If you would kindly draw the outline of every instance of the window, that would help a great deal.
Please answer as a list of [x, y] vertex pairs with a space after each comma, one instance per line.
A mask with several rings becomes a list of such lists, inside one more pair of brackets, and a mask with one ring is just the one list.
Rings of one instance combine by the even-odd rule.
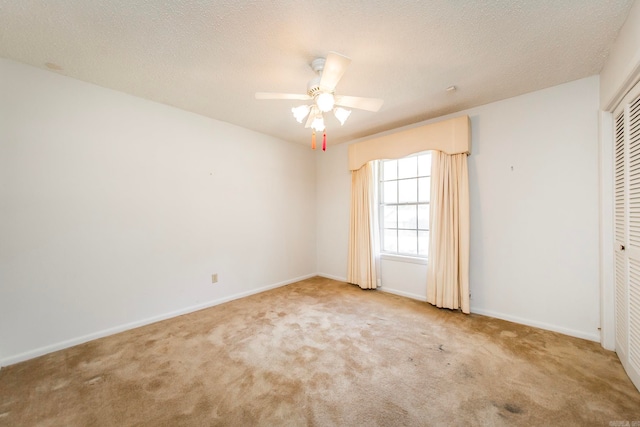
[[431, 166], [431, 152], [426, 152], [395, 160], [379, 160], [379, 206], [381, 253], [426, 258], [428, 254], [430, 184]]

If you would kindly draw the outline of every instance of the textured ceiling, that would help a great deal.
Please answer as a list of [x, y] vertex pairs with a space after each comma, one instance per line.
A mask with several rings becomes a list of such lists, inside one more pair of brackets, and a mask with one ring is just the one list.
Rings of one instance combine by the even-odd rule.
[[[301, 101], [254, 100], [255, 91], [305, 93], [307, 81], [315, 76], [309, 65], [313, 58], [334, 50], [353, 59], [337, 88], [336, 94], [382, 98], [386, 101], [378, 113], [355, 110], [344, 126], [329, 117], [327, 129], [328, 143], [338, 143], [599, 73], [611, 46], [634, 0], [425, 0], [294, 0], [290, 1], [192, 0], [173, 1], [147, 0], [0, 0], [0, 56], [51, 70], [58, 73], [170, 105], [287, 140], [308, 144], [311, 132], [293, 119], [289, 109]], [[453, 84], [459, 89], [452, 93], [444, 91]]]

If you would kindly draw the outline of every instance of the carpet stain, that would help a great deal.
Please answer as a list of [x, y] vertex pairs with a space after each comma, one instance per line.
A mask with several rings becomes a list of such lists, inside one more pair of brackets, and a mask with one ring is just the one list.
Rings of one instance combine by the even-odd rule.
[[462, 378], [467, 379], [473, 379], [475, 376], [471, 369], [467, 366], [463, 364], [460, 368], [459, 370], [459, 374]]
[[164, 386], [164, 382], [162, 380], [158, 379], [154, 379], [144, 387], [145, 390], [151, 392], [156, 391], [160, 389]]
[[523, 411], [519, 406], [512, 404], [508, 403], [504, 405], [504, 409], [505, 409], [511, 413], [518, 414], [522, 413]]

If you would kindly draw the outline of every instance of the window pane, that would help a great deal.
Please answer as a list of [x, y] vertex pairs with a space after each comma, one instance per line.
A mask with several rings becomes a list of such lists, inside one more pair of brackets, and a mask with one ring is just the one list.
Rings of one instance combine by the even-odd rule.
[[408, 254], [417, 254], [417, 236], [416, 231], [398, 230], [398, 252]]
[[397, 233], [396, 229], [392, 230], [385, 229], [383, 235], [383, 250], [390, 252], [397, 252]]
[[382, 179], [385, 181], [393, 179], [397, 179], [397, 160], [391, 160], [387, 161], [383, 161], [383, 174]]
[[398, 228], [408, 228], [415, 229], [417, 225], [417, 205], [412, 205], [404, 206], [400, 205], [402, 206], [398, 206]]
[[431, 174], [431, 164], [432, 160], [430, 152], [429, 154], [426, 154], [418, 156], [418, 172], [419, 176], [430, 176]]
[[428, 245], [429, 235], [428, 231], [418, 231], [418, 254], [422, 256], [427, 256], [428, 254]]
[[405, 158], [398, 160], [399, 171], [398, 172], [399, 178], [408, 178], [417, 176], [417, 157], [414, 156], [412, 157]]
[[430, 206], [428, 205], [418, 205], [418, 229], [421, 229], [428, 230], [429, 226], [429, 212]]
[[421, 202], [429, 202], [430, 200], [430, 178], [418, 178], [418, 200]]
[[415, 203], [417, 200], [417, 179], [410, 179], [398, 181], [399, 191], [398, 203]]
[[384, 206], [384, 228], [397, 228], [397, 207], [395, 206]]
[[381, 231], [381, 251], [403, 255], [426, 257], [428, 252], [429, 220], [430, 180], [432, 156], [430, 152], [425, 152], [398, 160], [381, 160], [379, 164], [379, 188], [380, 203], [378, 208]]
[[382, 203], [397, 203], [397, 181], [383, 182], [383, 188]]

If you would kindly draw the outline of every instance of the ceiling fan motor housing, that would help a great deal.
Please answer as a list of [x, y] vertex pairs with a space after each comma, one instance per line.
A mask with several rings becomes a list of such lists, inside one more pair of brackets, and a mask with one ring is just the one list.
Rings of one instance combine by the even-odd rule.
[[310, 97], [314, 98], [318, 95], [323, 92], [320, 87], [320, 77], [315, 77], [308, 82], [307, 89], [307, 93]]
[[310, 65], [313, 70], [318, 76], [310, 80], [307, 86], [307, 93], [310, 97], [314, 98], [322, 93], [329, 93], [334, 94], [335, 90], [327, 90], [326, 88], [322, 89], [320, 86], [321, 76], [322, 78], [322, 73], [325, 67], [326, 59], [322, 57], [318, 57], [313, 60]]

